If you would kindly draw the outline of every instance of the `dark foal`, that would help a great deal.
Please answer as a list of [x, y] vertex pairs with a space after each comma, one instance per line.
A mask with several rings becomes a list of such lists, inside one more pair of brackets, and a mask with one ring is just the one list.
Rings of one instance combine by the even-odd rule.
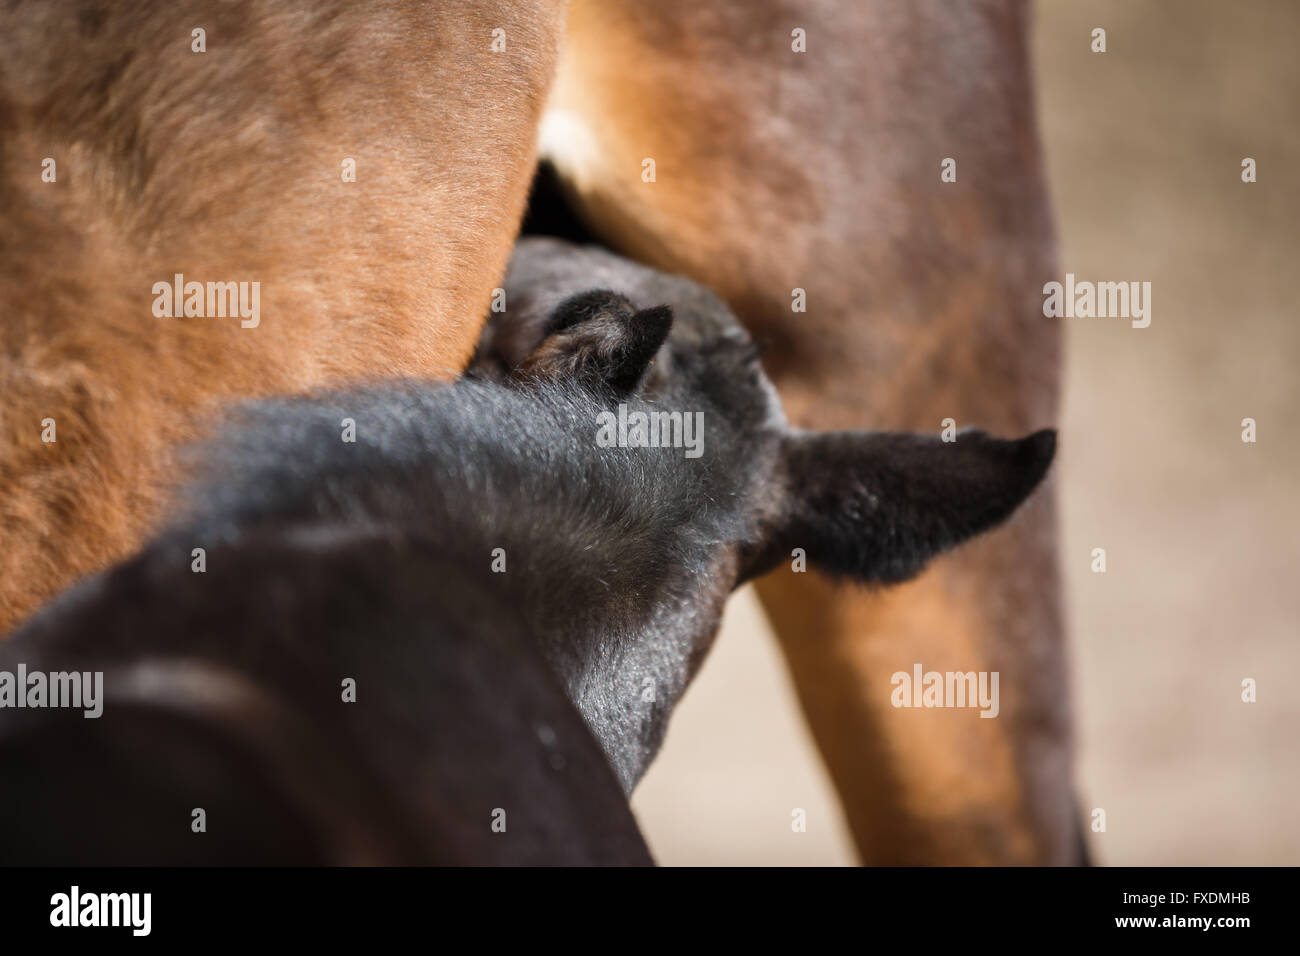
[[788, 427], [750, 339], [717, 298], [696, 284], [555, 240], [524, 240], [512, 259], [504, 313], [492, 318], [468, 375], [451, 386], [406, 382], [250, 405], [200, 454], [179, 521], [135, 558], [76, 587], [0, 646], [0, 672], [104, 672], [103, 716], [85, 720], [79, 710], [0, 709], [0, 861], [57, 863], [648, 863], [650, 858], [625, 801], [661, 744], [669, 715], [708, 650], [730, 591], [801, 549], [813, 565], [867, 582], [896, 582], [917, 573], [931, 556], [1007, 518], [1043, 477], [1055, 450], [1050, 431], [1009, 442], [966, 431], [956, 441], [887, 432], [802, 433]]

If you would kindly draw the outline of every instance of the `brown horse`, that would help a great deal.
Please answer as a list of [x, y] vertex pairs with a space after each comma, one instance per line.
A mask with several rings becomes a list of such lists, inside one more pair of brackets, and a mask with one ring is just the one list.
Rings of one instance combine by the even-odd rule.
[[[247, 0], [218, 7], [187, 1], [136, 12], [90, 3], [17, 4], [0, 17], [0, 393], [6, 397], [0, 427], [0, 631], [73, 579], [126, 554], [157, 516], [173, 448], [220, 400], [394, 374], [451, 375], [467, 360], [519, 225], [541, 117], [541, 141], [587, 229], [624, 254], [711, 284], [770, 347], [767, 360], [793, 422], [825, 429], [873, 426], [937, 431], [945, 419], [1013, 435], [1054, 423], [1059, 371], [1058, 327], [1041, 316], [1039, 290], [1054, 268], [1053, 237], [1035, 129], [1023, 0], [831, 3], [784, 0], [572, 0], [547, 0], [366, 7]], [[1014, 522], [887, 594], [852, 590], [811, 574], [776, 573], [759, 585], [865, 860], [872, 862], [1068, 862], [1080, 859], [1072, 794], [1070, 724], [1055, 551], [1055, 513], [1050, 487]], [[998, 670], [1003, 688], [1000, 719], [972, 720], [968, 710], [894, 710], [888, 676], [917, 662], [945, 671]], [[260, 323], [247, 329], [234, 317], [158, 317], [153, 289], [179, 275], [200, 282], [260, 282]]]

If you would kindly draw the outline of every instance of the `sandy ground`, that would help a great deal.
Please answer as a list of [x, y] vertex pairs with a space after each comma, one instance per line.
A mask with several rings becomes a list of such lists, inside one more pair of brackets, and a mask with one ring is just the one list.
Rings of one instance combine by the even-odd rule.
[[[1079, 719], [1079, 778], [1085, 807], [1106, 810], [1107, 830], [1092, 837], [1100, 862], [1116, 864], [1300, 864], [1300, 692], [1300, 450], [1297, 446], [1300, 274], [1296, 261], [1300, 212], [1300, 4], [1291, 0], [1097, 0], [1074, 4], [1050, 0], [1039, 5], [1035, 36], [1040, 112], [1061, 242], [1061, 266], [1081, 279], [1152, 282], [1152, 322], [1145, 330], [1114, 319], [1069, 319], [1061, 472], [1070, 631]], [[777, 648], [751, 593], [733, 599], [718, 646], [674, 718], [665, 749], [632, 801], [658, 859], [665, 864], [846, 864], [856, 860], [824, 768], [806, 731]], [[1107, 53], [1088, 50], [1093, 27], [1107, 29]], [[1258, 183], [1240, 181], [1242, 158], [1258, 161]], [[792, 807], [808, 811], [807, 833], [791, 832]], [[1106, 548], [1107, 573], [1090, 571], [1092, 548]], [[1241, 420], [1256, 419], [1258, 442], [1241, 442]], [[1242, 679], [1257, 681], [1258, 703], [1241, 702]]]

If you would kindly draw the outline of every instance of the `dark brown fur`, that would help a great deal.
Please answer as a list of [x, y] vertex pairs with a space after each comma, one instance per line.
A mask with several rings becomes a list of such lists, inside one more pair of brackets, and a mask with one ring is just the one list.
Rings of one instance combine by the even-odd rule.
[[[943, 419], [1014, 434], [1053, 424], [1057, 415], [1059, 328], [1041, 313], [1041, 286], [1055, 272], [1054, 241], [1036, 132], [1028, 59], [1027, 6], [1016, 0], [835, 3], [576, 0], [542, 142], [583, 221], [602, 240], [639, 260], [700, 279], [719, 291], [755, 335], [771, 340], [767, 361], [793, 423], [821, 428], [859, 427], [868, 422], [937, 433]], [[819, 745], [827, 761], [864, 860], [885, 863], [1063, 863], [1077, 860], [1069, 699], [1056, 553], [1055, 508], [1049, 488], [1015, 525], [937, 563], [922, 579], [881, 595], [845, 588], [813, 575], [777, 574], [759, 584]], [[1000, 670], [1006, 699], [1000, 719], [971, 722], [955, 711], [902, 712], [889, 707], [888, 675], [916, 661], [947, 669]], [[957, 183], [940, 182], [940, 162], [957, 159]], [[807, 30], [807, 53], [791, 52], [791, 30]], [[806, 289], [807, 313], [790, 311], [794, 288]], [[656, 161], [656, 182], [641, 181], [644, 158]]]
[[[689, 281], [656, 273], [606, 252], [548, 240], [524, 240], [511, 258], [508, 311], [497, 316], [469, 376], [453, 384], [405, 381], [246, 406], [201, 457], [184, 517], [139, 555], [51, 603], [0, 650], [0, 670], [103, 671], [107, 700], [89, 728], [76, 712], [4, 710], [0, 730], [0, 857], [30, 862], [644, 862], [649, 859], [616, 781], [629, 794], [662, 744], [670, 713], [709, 650], [730, 591], [801, 549], [813, 565], [860, 582], [893, 583], [913, 577], [932, 557], [1009, 518], [1044, 477], [1056, 448], [1052, 431], [1009, 442], [968, 430], [954, 440], [884, 432], [812, 433], [789, 428], [751, 340], [716, 296]], [[598, 422], [615, 411], [699, 416], [702, 442], [696, 447], [602, 442]], [[184, 825], [190, 807], [214, 804], [212, 831], [196, 839]], [[490, 829], [491, 814], [506, 806], [513, 822], [504, 834]], [[346, 414], [356, 425], [355, 442], [342, 441], [337, 422]], [[356, 680], [356, 701], [340, 701], [339, 677]], [[54, 747], [62, 757], [51, 774], [35, 766]], [[192, 564], [194, 546], [205, 549], [201, 574]], [[622, 292], [587, 289], [594, 278]]]

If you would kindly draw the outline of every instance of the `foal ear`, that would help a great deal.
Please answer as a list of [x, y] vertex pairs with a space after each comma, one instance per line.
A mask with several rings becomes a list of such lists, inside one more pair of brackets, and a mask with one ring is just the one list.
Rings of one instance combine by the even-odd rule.
[[809, 561], [832, 573], [848, 575], [863, 581], [899, 582], [918, 574], [932, 557], [1005, 520], [1042, 480], [1055, 454], [1056, 431], [1042, 430], [1019, 440], [1002, 440], [974, 430], [959, 433], [954, 443], [913, 434], [853, 432], [792, 435], [785, 439], [784, 463], [788, 479], [787, 502], [773, 542], [778, 559], [797, 547], [804, 548]]
[[625, 297], [604, 289], [580, 293], [562, 302], [548, 317], [545, 338], [520, 366], [519, 377], [528, 380], [552, 380], [573, 379], [621, 398], [634, 393], [644, 377], [652, 360], [668, 336], [672, 322], [672, 311], [667, 305], [638, 311]]

